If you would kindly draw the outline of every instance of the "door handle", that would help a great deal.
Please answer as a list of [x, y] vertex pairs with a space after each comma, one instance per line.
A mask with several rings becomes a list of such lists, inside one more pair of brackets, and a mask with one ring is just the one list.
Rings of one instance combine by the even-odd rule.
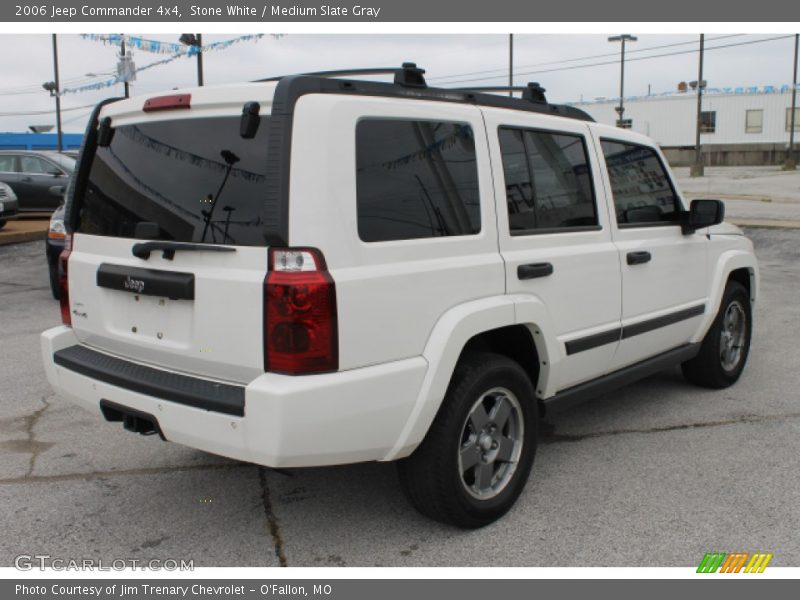
[[519, 265], [517, 270], [518, 278], [522, 280], [532, 279], [536, 278], [550, 276], [554, 270], [552, 263], [535, 263], [533, 264]]
[[649, 262], [652, 258], [651, 253], [647, 251], [636, 251], [627, 253], [627, 264], [632, 265], [643, 264]]
[[21, 180], [23, 182], [31, 182], [32, 180], [32, 178], [28, 176], [24, 176], [26, 177], [22, 177]]

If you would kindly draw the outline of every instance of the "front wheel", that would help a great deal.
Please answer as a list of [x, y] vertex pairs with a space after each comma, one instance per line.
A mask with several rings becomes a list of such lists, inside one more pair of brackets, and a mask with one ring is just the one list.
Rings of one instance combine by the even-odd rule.
[[701, 386], [720, 389], [730, 386], [738, 380], [744, 368], [749, 352], [752, 329], [752, 316], [750, 298], [746, 289], [739, 282], [729, 281], [726, 287], [718, 313], [702, 343], [700, 351], [696, 357], [682, 364], [683, 375], [691, 382]]
[[439, 521], [465, 528], [476, 528], [489, 524], [503, 515], [512, 507], [525, 485], [534, 459], [537, 437], [537, 405], [531, 381], [519, 364], [504, 356], [490, 353], [475, 353], [464, 358], [458, 365], [440, 410], [424, 440], [412, 455], [397, 464], [401, 482], [410, 501], [422, 514]]

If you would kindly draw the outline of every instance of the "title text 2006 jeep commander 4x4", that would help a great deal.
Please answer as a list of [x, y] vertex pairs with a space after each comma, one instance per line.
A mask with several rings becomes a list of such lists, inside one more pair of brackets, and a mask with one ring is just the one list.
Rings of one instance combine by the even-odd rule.
[[542, 87], [531, 83], [517, 99], [478, 91], [428, 88], [420, 69], [407, 63], [386, 83], [311, 74], [237, 85], [191, 89], [164, 96], [103, 102], [93, 114], [76, 174], [70, 186], [65, 221], [72, 241], [61, 257], [62, 325], [42, 334], [42, 348], [48, 379], [59, 394], [131, 429], [220, 455], [273, 467], [304, 467], [370, 461], [398, 461], [401, 482], [414, 506], [430, 517], [469, 528], [488, 524], [508, 510], [522, 491], [534, 459], [539, 415], [680, 363], [689, 381], [720, 389], [737, 381], [747, 358], [758, 279], [753, 247], [736, 227], [722, 223], [723, 205], [717, 200], [695, 200], [687, 210], [660, 151], [649, 139], [630, 131], [598, 125], [579, 109], [546, 103]]

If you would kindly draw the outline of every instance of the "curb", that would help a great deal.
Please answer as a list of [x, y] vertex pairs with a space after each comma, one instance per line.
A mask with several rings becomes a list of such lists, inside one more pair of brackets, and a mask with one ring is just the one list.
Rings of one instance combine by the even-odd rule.
[[732, 218], [727, 221], [741, 227], [761, 228], [768, 229], [791, 230], [796, 230], [800, 229], [800, 220], [785, 220], [785, 221], [769, 219], [740, 219]]
[[37, 230], [33, 231], [0, 233], [0, 246], [31, 241], [44, 240], [47, 235], [47, 230]]

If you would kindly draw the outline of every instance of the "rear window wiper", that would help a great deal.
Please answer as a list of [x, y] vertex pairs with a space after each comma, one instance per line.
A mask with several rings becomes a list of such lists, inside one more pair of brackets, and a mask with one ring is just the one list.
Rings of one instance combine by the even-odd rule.
[[165, 241], [153, 241], [149, 242], [142, 242], [134, 244], [132, 248], [132, 254], [138, 258], [148, 260], [152, 251], [163, 251], [162, 257], [167, 260], [173, 260], [176, 251], [228, 252], [235, 252], [236, 248], [228, 246], [188, 243]]

